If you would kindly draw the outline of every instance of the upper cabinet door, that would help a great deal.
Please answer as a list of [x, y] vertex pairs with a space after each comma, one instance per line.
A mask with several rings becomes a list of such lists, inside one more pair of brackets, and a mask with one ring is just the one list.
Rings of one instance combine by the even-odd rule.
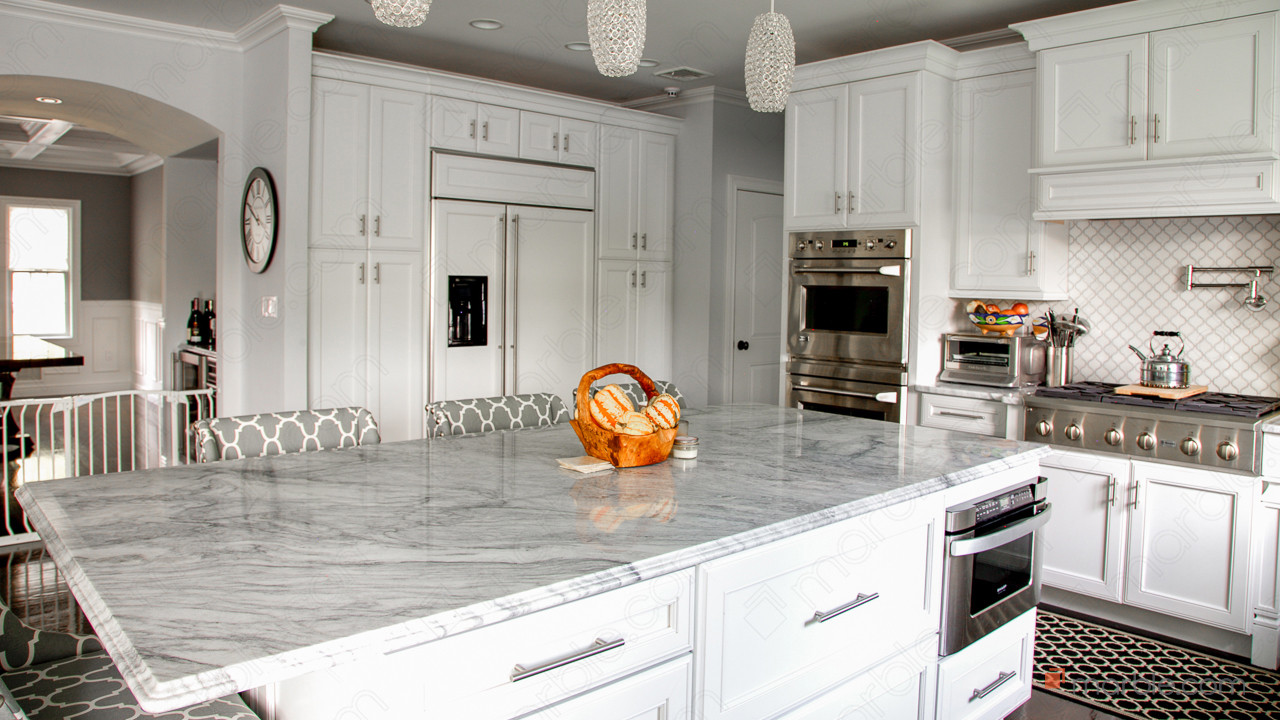
[[480, 104], [477, 110], [477, 137], [475, 149], [479, 153], [512, 157], [519, 157], [520, 121], [520, 111], [510, 108]]
[[640, 133], [636, 130], [605, 125], [601, 127], [599, 158], [597, 173], [598, 196], [597, 200], [598, 250], [600, 258], [634, 259], [639, 246], [638, 227], [639, 223], [637, 199], [639, 195], [639, 151]]
[[369, 193], [371, 198], [369, 236], [370, 247], [378, 249], [422, 250], [426, 212], [426, 119], [425, 96], [415, 93], [375, 87], [371, 89], [371, 115], [369, 139], [371, 160]]
[[849, 87], [848, 154], [848, 176], [845, 201], [848, 225], [852, 227], [898, 227], [918, 222], [920, 153], [920, 77], [918, 72], [854, 83]]
[[560, 163], [595, 167], [598, 158], [597, 143], [598, 124], [591, 122], [573, 119], [563, 118], [560, 122], [560, 136], [559, 140], [560, 156]]
[[369, 160], [367, 139], [369, 134], [369, 86], [323, 78], [315, 78], [313, 92], [312, 163], [310, 217], [310, 245], [318, 247], [347, 248], [365, 248], [363, 224], [367, 222], [369, 188]]
[[431, 121], [430, 125], [431, 147], [475, 152], [478, 135], [477, 120], [477, 104], [469, 101], [437, 96], [432, 99]]
[[1048, 166], [1145, 159], [1148, 133], [1146, 98], [1147, 35], [1138, 35], [1049, 49], [1040, 52], [1037, 59], [1039, 92], [1040, 166]]
[[665, 134], [642, 132], [639, 141], [639, 205], [638, 210], [639, 226], [638, 258], [644, 260], [671, 260], [673, 251], [675, 137]]
[[1271, 13], [1152, 33], [1150, 84], [1152, 130], [1149, 155], [1152, 159], [1271, 151], [1274, 147], [1275, 99], [1275, 15]]
[[787, 108], [785, 150], [785, 222], [787, 229], [819, 229], [843, 227], [845, 223], [847, 155], [848, 88], [841, 86], [793, 93]]
[[521, 158], [559, 163], [560, 118], [540, 113], [520, 111], [520, 138], [519, 149]]

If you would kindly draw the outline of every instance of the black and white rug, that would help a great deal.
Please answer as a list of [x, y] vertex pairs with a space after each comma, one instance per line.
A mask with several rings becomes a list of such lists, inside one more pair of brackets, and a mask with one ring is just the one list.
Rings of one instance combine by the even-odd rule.
[[1040, 610], [1037, 621], [1033, 677], [1034, 686], [1119, 716], [1141, 720], [1251, 720], [1280, 717], [1280, 674], [1252, 666], [1218, 658], [1139, 636]]

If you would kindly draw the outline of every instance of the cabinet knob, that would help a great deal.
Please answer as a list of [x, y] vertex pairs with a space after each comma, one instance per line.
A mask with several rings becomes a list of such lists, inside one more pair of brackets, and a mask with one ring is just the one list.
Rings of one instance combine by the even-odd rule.
[[1104, 440], [1108, 445], [1115, 446], [1119, 445], [1123, 439], [1122, 435], [1116, 428], [1109, 428], [1104, 434]]
[[1233, 442], [1227, 441], [1223, 441], [1216, 447], [1216, 452], [1220, 459], [1229, 462], [1233, 461], [1239, 457], [1239, 449]]
[[1065, 428], [1064, 433], [1067, 439], [1072, 441], [1076, 441], [1080, 440], [1083, 434], [1082, 430], [1077, 424], [1072, 424]]
[[1136, 439], [1136, 443], [1139, 448], [1145, 451], [1150, 451], [1154, 449], [1156, 445], [1156, 438], [1148, 432], [1142, 432]]
[[736, 345], [738, 350], [744, 351], [749, 349], [749, 342], [744, 340], [739, 340]]

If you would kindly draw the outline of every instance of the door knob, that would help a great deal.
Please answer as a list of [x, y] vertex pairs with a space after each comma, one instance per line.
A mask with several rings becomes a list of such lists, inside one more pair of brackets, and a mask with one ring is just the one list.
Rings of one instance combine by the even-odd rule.
[[744, 340], [739, 340], [737, 343], [737, 350], [747, 350], [749, 347], [749, 342]]

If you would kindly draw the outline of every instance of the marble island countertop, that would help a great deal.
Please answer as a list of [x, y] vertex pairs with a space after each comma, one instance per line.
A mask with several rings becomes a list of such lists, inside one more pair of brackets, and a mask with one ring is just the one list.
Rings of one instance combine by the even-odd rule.
[[702, 440], [698, 459], [585, 475], [559, 468], [555, 459], [583, 454], [569, 425], [431, 441], [414, 441], [28, 484], [17, 494], [118, 666], [146, 709], [159, 711], [409, 647], [681, 569], [1033, 461], [1049, 450], [1041, 445], [766, 406], [725, 406], [688, 414], [690, 431]]

